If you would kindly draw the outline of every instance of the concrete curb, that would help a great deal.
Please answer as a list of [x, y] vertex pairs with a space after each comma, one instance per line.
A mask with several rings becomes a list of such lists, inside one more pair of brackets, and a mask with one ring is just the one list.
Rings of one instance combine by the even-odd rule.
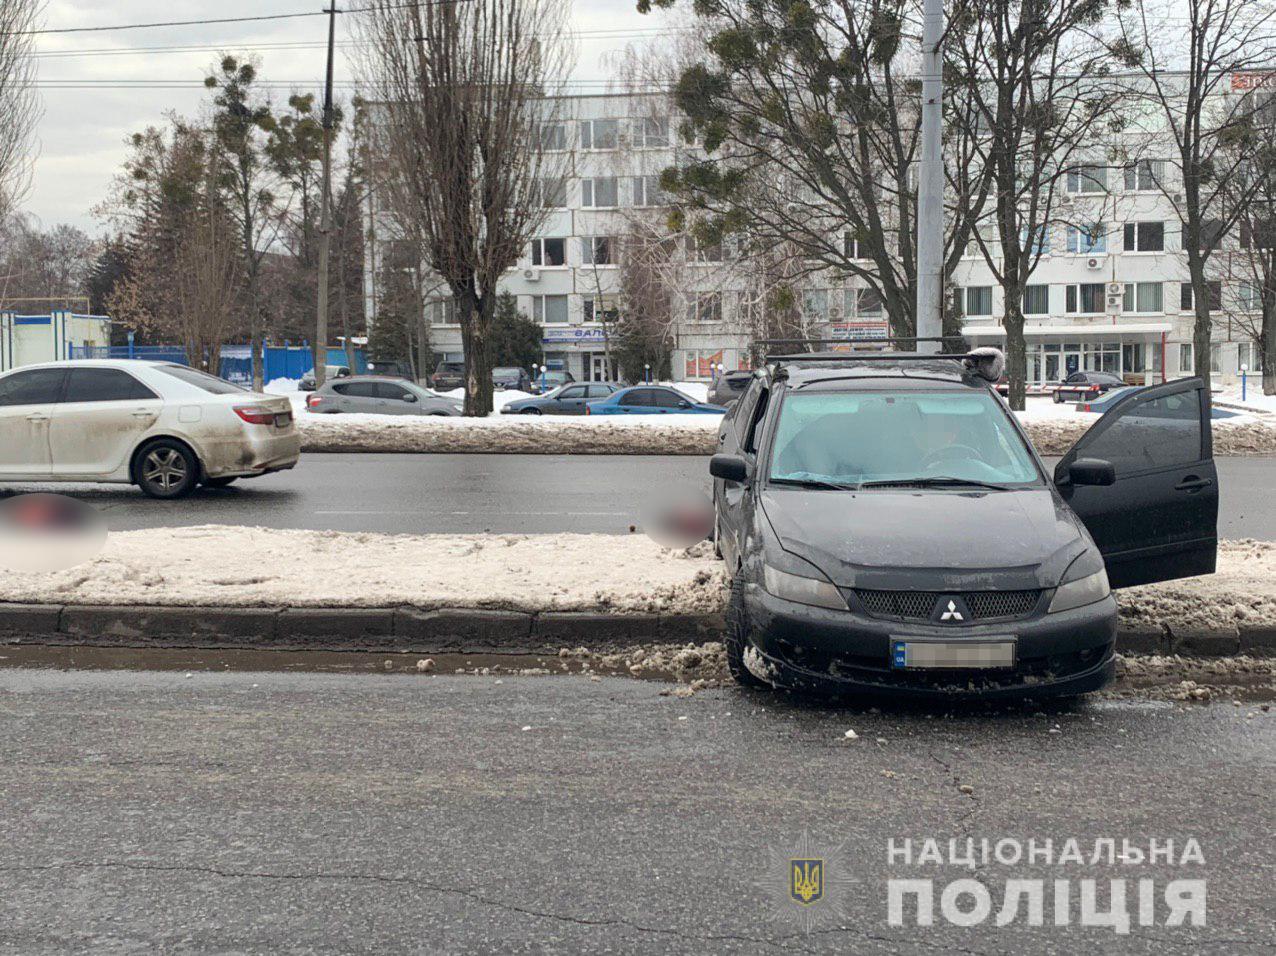
[[[526, 612], [473, 608], [227, 608], [150, 606], [26, 605], [0, 602], [0, 643], [78, 644], [100, 646], [210, 647], [293, 650], [380, 650], [431, 653], [538, 653], [563, 647], [603, 649], [642, 643], [701, 643], [720, 639], [724, 624], [721, 614], [684, 615], [556, 611]], [[1117, 650], [1132, 654], [1176, 654], [1193, 657], [1276, 656], [1276, 626], [1235, 626], [1217, 631], [1138, 622], [1121, 623], [1118, 631]]]

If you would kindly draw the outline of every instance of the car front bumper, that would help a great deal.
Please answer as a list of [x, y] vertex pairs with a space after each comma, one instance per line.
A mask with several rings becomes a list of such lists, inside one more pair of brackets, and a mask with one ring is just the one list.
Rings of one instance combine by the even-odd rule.
[[[819, 693], [873, 693], [891, 697], [952, 698], [1013, 698], [1074, 695], [1101, 689], [1113, 680], [1117, 610], [1113, 597], [1085, 607], [1008, 622], [949, 627], [876, 618], [850, 611], [836, 611], [802, 605], [774, 597], [755, 584], [745, 587], [745, 605], [751, 629], [751, 640], [772, 683], [781, 688]], [[1006, 669], [905, 669], [891, 666], [892, 643], [900, 639], [940, 638], [955, 642], [1014, 637], [1017, 648], [1016, 665]]]

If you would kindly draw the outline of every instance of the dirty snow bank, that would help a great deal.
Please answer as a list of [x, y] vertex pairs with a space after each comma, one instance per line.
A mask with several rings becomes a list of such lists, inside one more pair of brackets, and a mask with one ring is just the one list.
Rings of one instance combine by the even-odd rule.
[[1276, 543], [1245, 540], [1219, 543], [1217, 574], [1128, 589], [1118, 592], [1122, 622], [1126, 624], [1157, 625], [1168, 624], [1177, 629], [1202, 629], [1216, 630], [1239, 626], [1276, 625]]
[[722, 606], [723, 574], [708, 545], [702, 544], [688, 551], [669, 551], [642, 535], [394, 535], [203, 526], [122, 532], [111, 535], [101, 555], [89, 564], [56, 574], [6, 573], [0, 580], [0, 601], [63, 604], [307, 607], [377, 606], [462, 607], [520, 610], [595, 610], [694, 614], [712, 612]]

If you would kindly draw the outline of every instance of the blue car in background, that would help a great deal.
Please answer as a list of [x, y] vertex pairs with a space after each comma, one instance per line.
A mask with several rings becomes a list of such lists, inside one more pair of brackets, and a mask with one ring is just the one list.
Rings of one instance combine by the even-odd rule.
[[673, 388], [665, 386], [639, 385], [621, 389], [603, 401], [589, 402], [586, 408], [586, 415], [673, 414], [724, 414], [726, 409], [721, 406], [698, 402]]

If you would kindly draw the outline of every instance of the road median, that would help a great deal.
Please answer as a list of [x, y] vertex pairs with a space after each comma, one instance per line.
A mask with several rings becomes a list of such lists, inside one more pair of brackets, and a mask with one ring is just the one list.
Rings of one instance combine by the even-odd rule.
[[[579, 418], [504, 416], [476, 419], [350, 415], [315, 415], [303, 413], [298, 417], [304, 452], [361, 453], [604, 455], [709, 455], [715, 452], [719, 418], [699, 415]], [[1276, 423], [1266, 421], [1214, 422], [1214, 454], [1222, 456], [1276, 456]], [[1025, 427], [1039, 453], [1046, 456], [1063, 455], [1097, 418], [1079, 415], [1077, 420], [1052, 418], [1026, 420]]]
[[[727, 580], [706, 543], [685, 551], [665, 549], [641, 535], [385, 535], [206, 526], [116, 533], [94, 562], [59, 573], [10, 573], [0, 580], [0, 633], [4, 640], [78, 644], [346, 649], [523, 653], [579, 647], [597, 649], [647, 643], [694, 643], [716, 640], [721, 634]], [[1221, 544], [1218, 574], [1120, 591], [1120, 649], [1131, 653], [1212, 656], [1276, 654], [1276, 544], [1246, 540]]]

